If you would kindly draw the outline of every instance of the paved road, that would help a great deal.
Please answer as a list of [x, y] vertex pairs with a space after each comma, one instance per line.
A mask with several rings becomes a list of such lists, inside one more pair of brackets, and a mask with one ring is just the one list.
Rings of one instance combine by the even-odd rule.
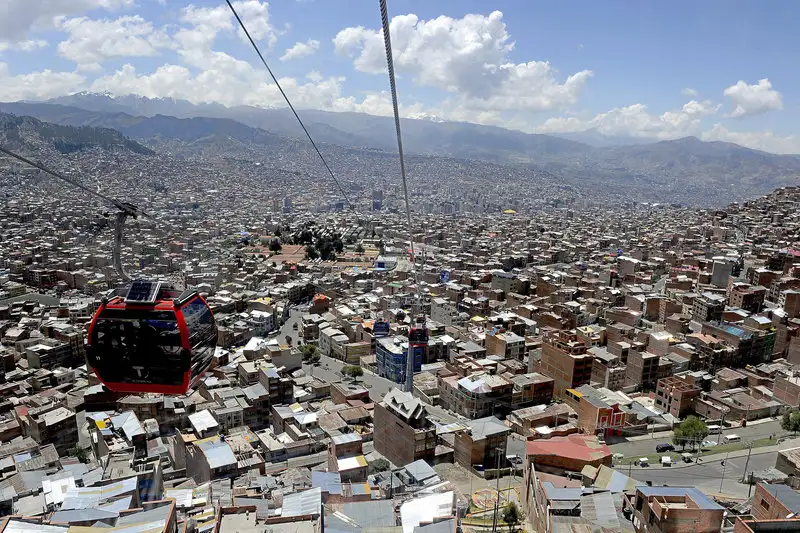
[[[291, 337], [293, 345], [297, 345], [298, 340], [301, 340], [300, 334], [300, 330], [302, 314], [304, 313], [305, 305], [303, 305], [301, 310], [296, 307], [290, 308], [290, 314], [289, 318], [280, 328], [277, 337], [280, 343], [284, 343], [287, 335]], [[292, 327], [296, 322], [298, 329], [296, 330]]]
[[[613, 453], [621, 453], [627, 457], [642, 455], [654, 454], [656, 445], [660, 443], [671, 443], [672, 435], [671, 431], [662, 433], [657, 433], [652, 437], [646, 437], [631, 441], [609, 445]], [[780, 428], [780, 423], [778, 420], [770, 421], [757, 424], [752, 424], [746, 427], [726, 428], [722, 435], [725, 435], [734, 433], [742, 437], [743, 440], [750, 440], [764, 438], [774, 434], [781, 436], [786, 433]], [[718, 441], [719, 435], [709, 435], [708, 440]]]
[[[651, 481], [653, 485], [690, 486], [696, 487], [707, 493], [721, 494], [731, 497], [746, 497], [748, 492], [748, 486], [739, 482], [744, 472], [746, 457], [742, 456], [728, 459], [723, 467], [721, 460], [704, 462], [687, 467], [677, 465], [670, 468], [643, 468], [635, 465], [630, 467], [619, 467], [618, 470], [641, 482]], [[764, 454], [752, 455], [747, 466], [748, 472], [762, 470], [775, 466], [777, 452], [770, 452]]]

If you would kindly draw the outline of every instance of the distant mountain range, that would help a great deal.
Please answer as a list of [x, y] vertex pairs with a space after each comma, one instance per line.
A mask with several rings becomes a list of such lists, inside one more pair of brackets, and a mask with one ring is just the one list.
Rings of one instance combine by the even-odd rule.
[[[590, 189], [606, 187], [610, 190], [623, 191], [628, 187], [651, 191], [656, 201], [671, 202], [678, 196], [686, 203], [721, 204], [762, 195], [780, 186], [800, 183], [800, 156], [770, 154], [724, 142], [704, 142], [694, 137], [642, 144], [630, 144], [631, 139], [623, 139], [619, 146], [607, 146], [615, 141], [592, 131], [571, 135], [573, 139], [521, 132], [467, 123], [404, 119], [402, 123], [404, 146], [408, 153], [488, 161], [496, 163], [529, 166], [550, 172], [577, 186], [591, 184]], [[134, 96], [120, 97], [89, 93], [79, 93], [40, 103], [30, 102], [0, 103], [0, 111], [29, 116], [63, 125], [113, 128], [158, 150], [158, 142], [177, 141], [208, 147], [218, 144], [244, 143], [248, 146], [285, 144], [286, 138], [301, 139], [305, 136], [289, 110], [240, 106], [230, 108], [216, 104], [193, 104], [184, 100], [143, 98]], [[363, 114], [302, 110], [300, 114], [317, 142], [393, 152], [397, 149], [392, 118]], [[574, 140], [580, 138], [591, 140], [596, 146]]]
[[63, 154], [71, 153], [93, 148], [108, 150], [120, 149], [127, 150], [144, 155], [155, 155], [154, 151], [126, 137], [114, 129], [93, 127], [84, 125], [72, 125], [44, 122], [32, 117], [0, 113], [0, 141], [10, 149], [28, 151], [54, 150]]

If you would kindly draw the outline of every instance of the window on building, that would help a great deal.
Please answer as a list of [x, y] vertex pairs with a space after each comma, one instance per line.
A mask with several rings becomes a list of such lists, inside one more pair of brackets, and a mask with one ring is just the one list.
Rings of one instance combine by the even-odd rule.
[[765, 510], [769, 510], [770, 506], [768, 502], [764, 499], [761, 500], [761, 505]]

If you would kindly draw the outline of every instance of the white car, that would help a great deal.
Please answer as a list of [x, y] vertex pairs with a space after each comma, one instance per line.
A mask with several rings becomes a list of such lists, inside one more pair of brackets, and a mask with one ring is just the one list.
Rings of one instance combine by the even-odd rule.
[[706, 440], [701, 443], [702, 448], [703, 447], [707, 447], [705, 448], [713, 447], [717, 445], [717, 442], [715, 441], [710, 440]]

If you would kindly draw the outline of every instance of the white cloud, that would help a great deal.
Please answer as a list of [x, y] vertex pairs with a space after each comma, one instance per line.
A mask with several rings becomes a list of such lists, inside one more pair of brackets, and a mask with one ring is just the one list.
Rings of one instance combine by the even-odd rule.
[[538, 126], [534, 131], [538, 133], [560, 133], [584, 131], [590, 127], [587, 122], [575, 117], [551, 117]]
[[49, 28], [54, 26], [54, 20], [60, 16], [69, 16], [83, 13], [96, 9], [114, 10], [134, 6], [134, 0], [2, 0], [2, 7], [0, 14], [0, 40], [9, 41], [16, 41], [25, 39], [32, 28]]
[[681, 92], [683, 95], [688, 97], [695, 98], [698, 96], [698, 91], [692, 88], [683, 88]]
[[14, 42], [0, 41], [0, 53], [9, 50], [21, 51], [28, 52], [33, 51], [47, 47], [50, 44], [44, 40], [39, 39], [37, 40], [26, 40]]
[[669, 111], [659, 115], [650, 114], [645, 104], [636, 104], [612, 109], [587, 120], [582, 120], [575, 117], [556, 117], [548, 119], [534, 130], [540, 133], [559, 133], [594, 129], [603, 135], [661, 139], [670, 139], [701, 134], [701, 117], [715, 114], [720, 107], [707, 100], [700, 102], [692, 100], [676, 111]]
[[780, 110], [783, 106], [781, 93], [772, 89], [772, 85], [768, 79], [765, 78], [760, 80], [757, 84], [749, 85], [744, 81], [740, 80], [735, 84], [725, 89], [724, 94], [730, 98], [734, 108], [730, 115], [732, 117], [740, 117], [759, 114], [774, 110]]
[[313, 54], [319, 49], [320, 41], [311, 39], [305, 42], [298, 42], [294, 45], [286, 50], [283, 56], [279, 59], [283, 61], [304, 57]]
[[[113, 73], [95, 80], [88, 89], [98, 92], [106, 92], [118, 96], [132, 94], [153, 98], [160, 97], [169, 97], [187, 100], [194, 103], [220, 103], [228, 106], [245, 105], [268, 108], [285, 106], [284, 100], [274, 84], [268, 82], [264, 73], [246, 65], [248, 69], [230, 75], [220, 76], [216, 70], [206, 70], [195, 74], [189, 68], [179, 65], [163, 65], [151, 74], [139, 74], [132, 65], [125, 65]], [[313, 71], [303, 80], [282, 77], [279, 81], [297, 108], [307, 108], [341, 111], [359, 111], [382, 115], [383, 98], [367, 94], [362, 100], [342, 96], [343, 77], [323, 77]]]
[[779, 136], [770, 131], [744, 132], [731, 131], [721, 124], [715, 124], [710, 131], [704, 132], [701, 138], [706, 141], [720, 141], [731, 142], [742, 146], [774, 153], [789, 154], [800, 154], [800, 136], [796, 135], [783, 136]]
[[[266, 41], [267, 47], [271, 47], [277, 42], [277, 32], [270, 22], [269, 7], [268, 2], [261, 2], [256, 0], [233, 1], [233, 5], [253, 39]], [[243, 32], [239, 30], [240, 37], [245, 41], [246, 37]], [[225, 10], [229, 11], [226, 5]]]
[[[557, 82], [555, 69], [547, 62], [531, 61], [517, 64], [509, 61], [508, 55], [514, 47], [506, 28], [501, 11], [495, 11], [488, 15], [469, 14], [459, 19], [443, 16], [429, 20], [421, 20], [413, 14], [395, 16], [390, 22], [395, 66], [399, 75], [409, 75], [416, 85], [437, 88], [453, 94], [453, 100], [447, 103], [453, 113], [468, 116], [483, 114], [490, 118], [502, 110], [533, 111], [552, 109], [574, 104], [582, 88], [592, 73], [586, 69], [570, 76], [562, 83]], [[337, 33], [333, 40], [334, 48], [337, 54], [353, 57], [353, 65], [359, 71], [383, 75], [386, 68], [382, 30], [372, 30], [361, 27], [348, 27]]]
[[0, 101], [35, 100], [46, 99], [70, 93], [80, 89], [85, 84], [85, 77], [79, 74], [70, 72], [57, 72], [46, 70], [17, 75], [9, 75], [8, 64], [0, 62]]
[[58, 28], [68, 34], [68, 38], [57, 45], [60, 55], [77, 63], [80, 70], [99, 70], [101, 62], [108, 58], [121, 57], [150, 56], [157, 55], [159, 48], [171, 47], [171, 41], [162, 30], [155, 30], [150, 22], [137, 15], [120, 17], [114, 20], [106, 19], [90, 19], [86, 17], [63, 19], [58, 22]]

